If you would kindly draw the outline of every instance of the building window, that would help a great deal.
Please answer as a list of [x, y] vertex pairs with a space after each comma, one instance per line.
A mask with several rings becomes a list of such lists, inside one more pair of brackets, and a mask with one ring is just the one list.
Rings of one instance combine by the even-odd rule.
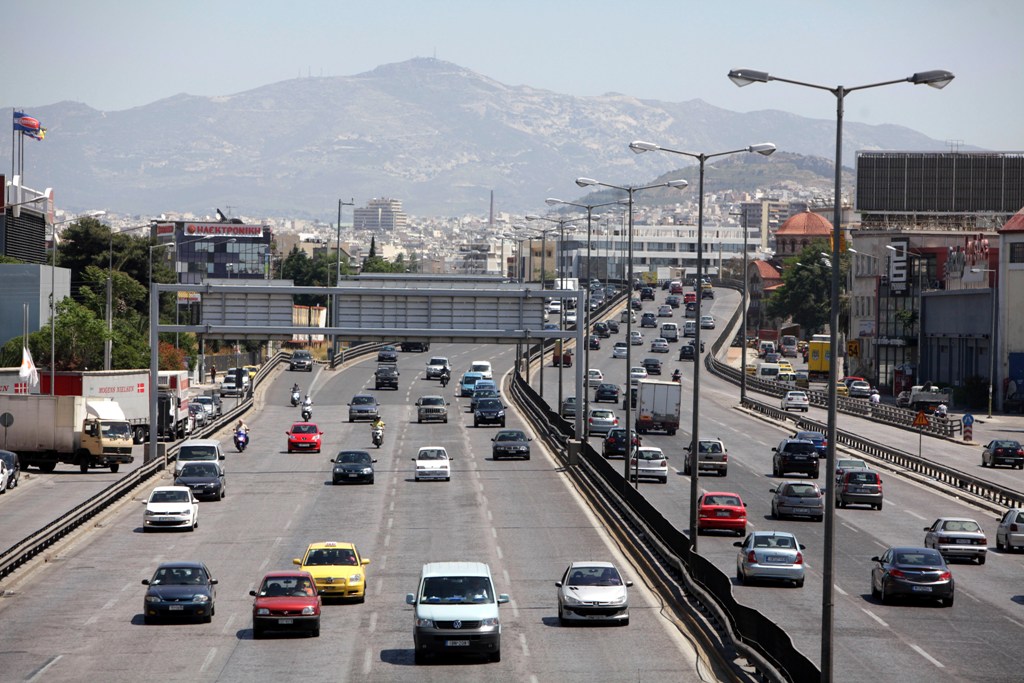
[[1024, 263], [1024, 242], [1009, 243], [1009, 263]]

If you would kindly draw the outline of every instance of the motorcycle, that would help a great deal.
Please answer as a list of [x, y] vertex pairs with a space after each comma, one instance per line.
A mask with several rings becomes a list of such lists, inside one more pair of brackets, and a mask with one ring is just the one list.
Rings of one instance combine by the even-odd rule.
[[443, 373], [440, 377], [440, 383], [442, 388], [446, 387], [450, 379], [450, 375], [447, 373]]
[[299, 390], [293, 390], [291, 394], [291, 405], [294, 407], [300, 404], [301, 398]]
[[312, 414], [312, 410], [311, 406], [306, 405], [302, 407], [301, 415], [303, 420], [308, 422], [311, 418]]
[[249, 439], [248, 431], [243, 430], [237, 430], [234, 437], [234, 443], [238, 452], [243, 452], [247, 446]]
[[371, 437], [373, 445], [378, 448], [380, 447], [383, 441], [384, 430], [380, 427], [374, 427], [371, 431]]
[[672, 377], [672, 381], [677, 383], [681, 383], [681, 373], [678, 369], [673, 372]]

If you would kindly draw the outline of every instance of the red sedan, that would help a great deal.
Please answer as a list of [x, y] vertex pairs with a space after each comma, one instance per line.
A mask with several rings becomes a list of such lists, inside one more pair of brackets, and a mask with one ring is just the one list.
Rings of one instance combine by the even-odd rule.
[[287, 449], [290, 454], [295, 451], [310, 450], [320, 454], [321, 448], [321, 437], [323, 433], [315, 423], [300, 422], [293, 424], [290, 430], [286, 434], [288, 438]]
[[309, 572], [296, 570], [286, 570], [266, 574], [258, 590], [249, 591], [255, 597], [252, 610], [254, 639], [261, 639], [268, 631], [302, 631], [313, 637], [318, 637], [320, 632], [321, 600], [316, 588], [314, 579]]
[[731, 531], [742, 537], [746, 534], [747, 515], [746, 505], [738, 494], [730, 492], [706, 492], [698, 500], [698, 520], [697, 527], [698, 533], [707, 530], [720, 530]]

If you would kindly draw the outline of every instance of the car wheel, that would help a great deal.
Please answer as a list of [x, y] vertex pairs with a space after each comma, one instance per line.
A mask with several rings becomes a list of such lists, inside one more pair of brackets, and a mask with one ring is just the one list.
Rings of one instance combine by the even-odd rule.
[[210, 613], [205, 616], [202, 620], [203, 623], [211, 623], [213, 615]]
[[152, 616], [148, 615], [144, 615], [144, 624], [148, 625], [152, 625], [156, 623], [156, 618]]
[[952, 595], [947, 598], [942, 599], [940, 602], [943, 607], [952, 607], [954, 603], [954, 596]]
[[771, 516], [775, 519], [780, 519], [777, 509], [776, 505], [773, 503], [771, 507]]
[[981, 467], [988, 467], [988, 465], [985, 460], [986, 459], [982, 458], [981, 465]]
[[877, 510], [881, 511], [883, 507], [883, 504], [880, 502], [877, 506]]
[[996, 546], [997, 550], [1001, 550], [1000, 551], [1004, 549], [1004, 544], [1000, 540], [998, 535], [997, 533], [996, 540]]
[[727, 475], [727, 468], [724, 468], [719, 471], [719, 476], [722, 477], [726, 477]]
[[815, 469], [809, 476], [811, 478], [818, 479], [819, 477], [819, 470]]
[[661, 477], [660, 483], [665, 484], [667, 484], [667, 477], [663, 477], [662, 479]]
[[490, 662], [496, 663], [501, 661], [501, 653], [499, 649], [496, 652], [490, 653], [488, 657]]
[[320, 635], [320, 627], [319, 622], [310, 632], [310, 636], [314, 638], [318, 638]]
[[741, 585], [745, 585], [747, 583], [747, 579], [740, 566], [737, 566], [736, 573], [736, 577], [738, 581], [739, 581]]
[[878, 596], [879, 599], [882, 604], [887, 604], [891, 601], [891, 597], [886, 593], [884, 579], [880, 586]]
[[417, 421], [418, 424], [422, 424], [423, 421], [421, 417], [420, 419], [418, 416]]
[[426, 653], [416, 650], [414, 653], [414, 663], [418, 665], [422, 665], [426, 663]]
[[986, 561], [986, 555], [979, 555], [977, 559], [977, 563], [980, 565], [984, 565]]
[[875, 587], [873, 577], [871, 583], [871, 587], [870, 592], [872, 597], [879, 600], [880, 594], [879, 590]]
[[744, 525], [744, 527], [736, 531], [737, 536], [741, 537], [741, 538], [745, 536], [746, 534], [746, 528]]
[[476, 427], [474, 428], [479, 427], [479, 423], [475, 420], [473, 426]]
[[259, 628], [253, 627], [252, 631], [253, 639], [256, 640], [264, 638], [264, 631]]
[[802, 588], [804, 584], [804, 579], [802, 578], [797, 580], [793, 582], [795, 587], [798, 588]]

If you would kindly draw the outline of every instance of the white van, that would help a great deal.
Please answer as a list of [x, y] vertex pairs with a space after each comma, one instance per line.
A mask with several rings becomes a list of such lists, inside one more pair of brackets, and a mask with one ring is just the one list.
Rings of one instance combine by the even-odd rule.
[[695, 337], [697, 329], [697, 322], [694, 320], [687, 320], [684, 322], [683, 333], [684, 337]]
[[498, 605], [509, 602], [508, 594], [495, 594], [490, 568], [487, 564], [476, 562], [436, 562], [423, 564], [417, 592], [406, 594], [406, 603], [414, 606], [414, 662], [422, 665], [430, 654], [469, 654], [486, 655], [491, 662], [501, 661], [501, 630]]
[[489, 361], [479, 360], [473, 360], [469, 372], [477, 372], [481, 374], [483, 379], [492, 380], [493, 378], [492, 366]]
[[661, 337], [665, 339], [669, 342], [675, 342], [679, 340], [679, 331], [677, 323], [672, 322], [670, 323], [663, 323], [661, 326]]
[[762, 362], [758, 364], [755, 376], [758, 379], [769, 381], [777, 381], [782, 367], [777, 363]]

